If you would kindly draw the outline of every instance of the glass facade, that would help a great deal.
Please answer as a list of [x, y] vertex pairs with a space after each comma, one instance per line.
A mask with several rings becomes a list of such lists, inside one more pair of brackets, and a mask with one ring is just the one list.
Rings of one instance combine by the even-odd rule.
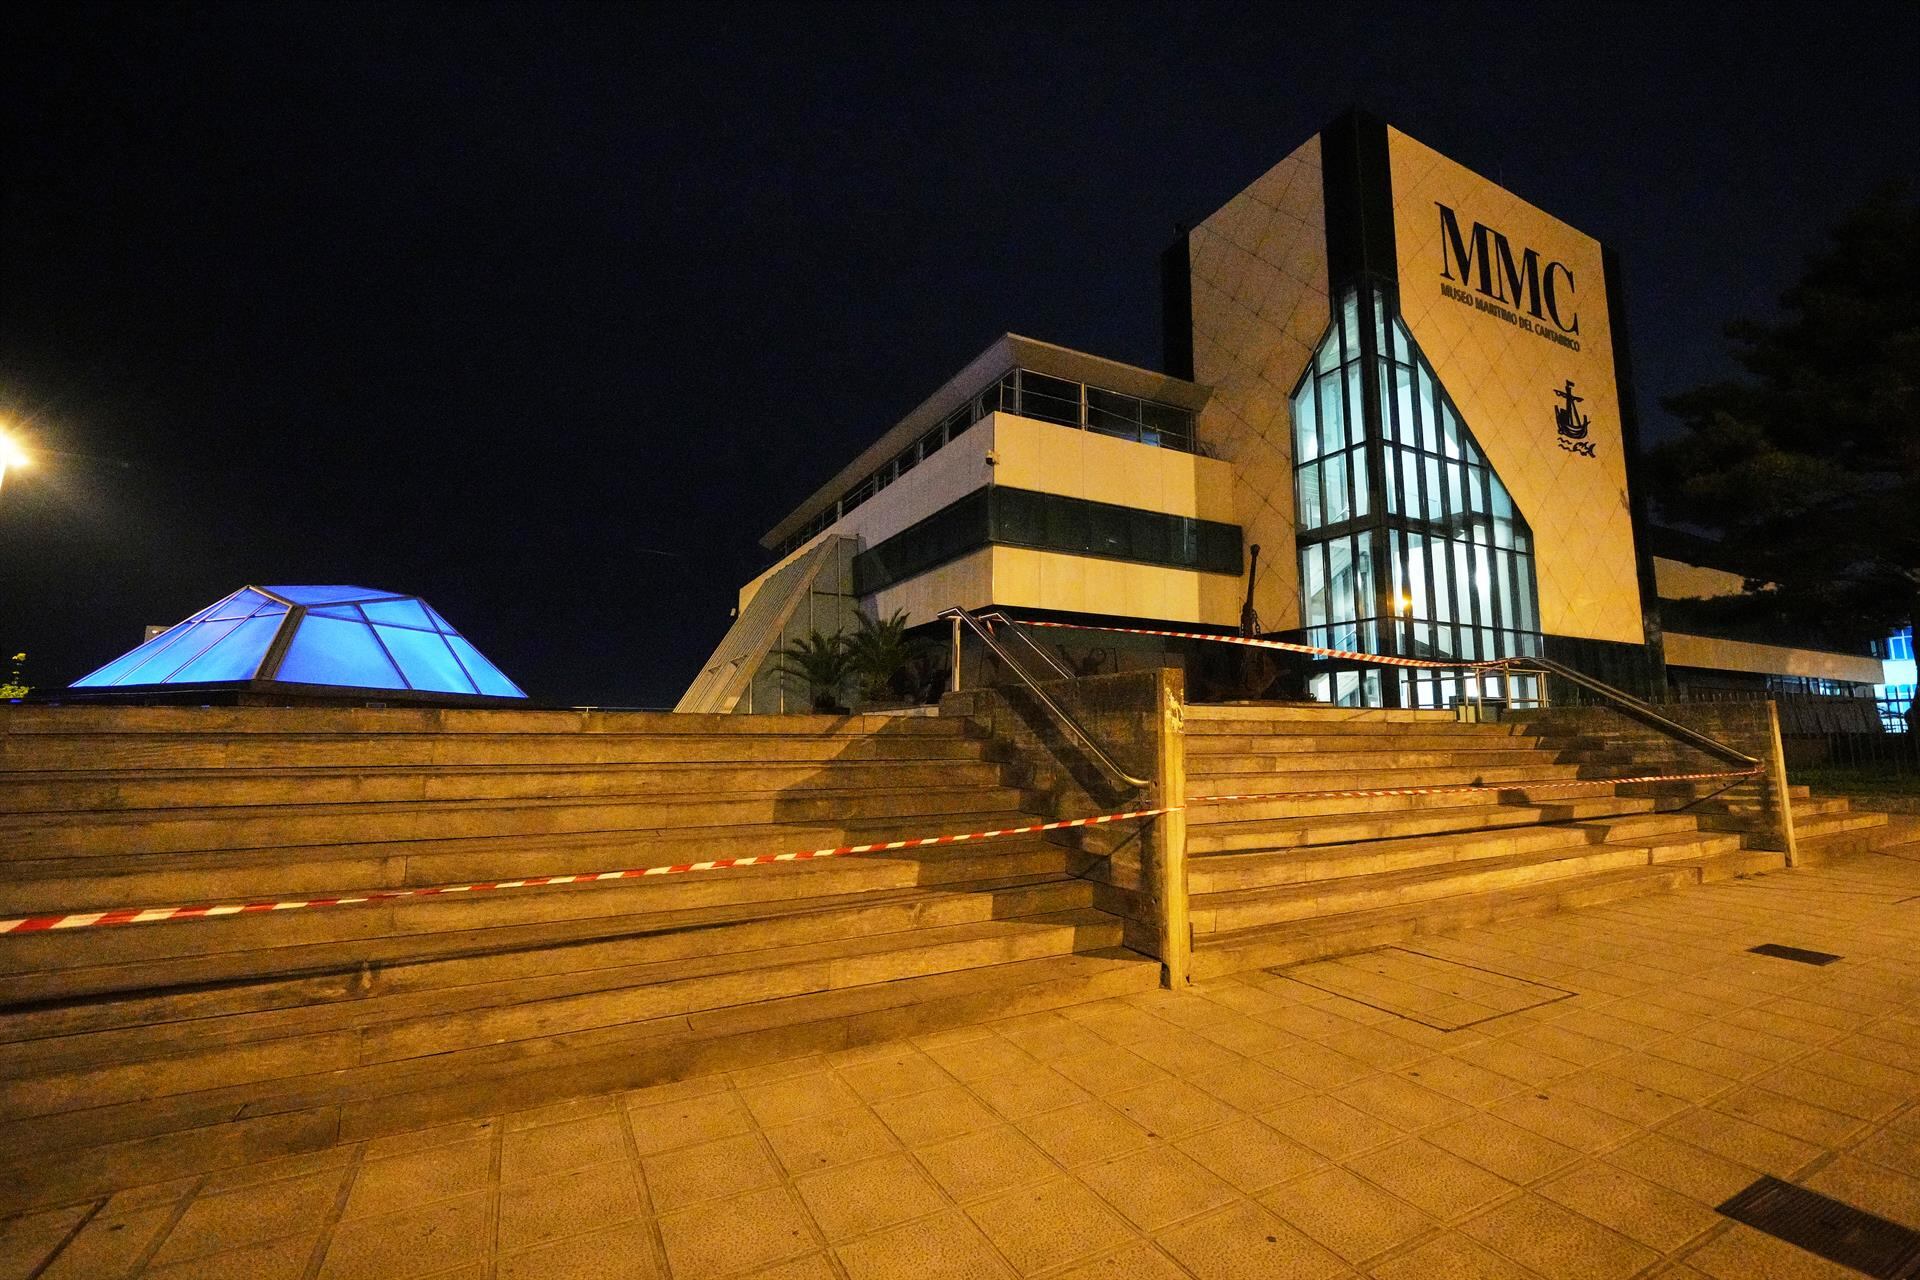
[[[1532, 533], [1407, 329], [1378, 290], [1348, 292], [1291, 397], [1303, 621], [1308, 644], [1365, 652], [1434, 659], [1476, 660], [1541, 652]], [[1468, 693], [1472, 677], [1450, 669], [1356, 668], [1314, 676], [1314, 696], [1346, 705], [1444, 706]], [[1537, 697], [1536, 677], [1483, 677], [1482, 695], [1529, 703]]]
[[273, 586], [241, 589], [103, 667], [72, 683], [73, 688], [125, 688], [246, 683], [254, 680], [353, 688], [525, 698], [525, 694], [437, 613], [418, 598], [354, 587]]
[[1185, 452], [1195, 452], [1194, 416], [1190, 410], [1016, 367], [964, 402], [907, 448], [841, 495], [775, 548], [775, 559], [785, 557], [897, 480], [977, 422], [996, 411]]
[[[1889, 732], [1903, 732], [1909, 728], [1906, 716], [1915, 694], [1916, 684], [1920, 679], [1916, 666], [1914, 647], [1914, 631], [1910, 626], [1874, 645], [1874, 655], [1882, 659], [1888, 683], [1876, 686], [1874, 690], [1883, 724]], [[1920, 732], [1920, 724], [1913, 729]]]

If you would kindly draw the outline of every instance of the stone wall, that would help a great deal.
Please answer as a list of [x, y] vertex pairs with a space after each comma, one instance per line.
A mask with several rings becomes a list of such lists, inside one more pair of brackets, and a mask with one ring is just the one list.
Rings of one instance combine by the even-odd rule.
[[[1652, 705], [1658, 714], [1762, 762], [1761, 776], [1732, 790], [1757, 805], [1743, 834], [1749, 836], [1751, 847], [1778, 850], [1787, 848], [1787, 812], [1775, 780], [1782, 775], [1769, 703], [1765, 702], [1667, 702]], [[1634, 765], [1653, 773], [1721, 772], [1741, 767], [1614, 707], [1563, 707], [1522, 715], [1526, 723], [1539, 729], [1600, 737], [1633, 751]]]
[[[1179, 802], [1185, 790], [1181, 733], [1184, 681], [1181, 671], [1168, 668], [1048, 682], [1041, 685], [1127, 773], [1149, 780], [1148, 788], [1134, 788], [1111, 776], [1029, 691], [1018, 686], [964, 690], [942, 698], [941, 715], [968, 717], [980, 731], [1033, 771], [1032, 786], [1046, 794], [1050, 818], [1075, 818]], [[1185, 949], [1184, 818], [1176, 816], [1079, 829], [1079, 845], [1098, 857], [1082, 874], [1099, 885], [1095, 905], [1125, 921], [1127, 946], [1166, 963], [1170, 977], [1183, 970]]]

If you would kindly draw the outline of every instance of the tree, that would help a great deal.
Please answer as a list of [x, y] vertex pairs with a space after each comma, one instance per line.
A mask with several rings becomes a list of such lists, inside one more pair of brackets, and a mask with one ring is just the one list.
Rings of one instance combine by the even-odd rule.
[[26, 697], [31, 691], [30, 686], [26, 684], [23, 670], [27, 654], [21, 651], [11, 656], [9, 674], [0, 680], [0, 701], [14, 700]]
[[861, 613], [856, 617], [856, 630], [846, 638], [846, 648], [852, 672], [859, 677], [863, 699], [870, 702], [884, 701], [891, 697], [908, 695], [913, 691], [907, 680], [908, 667], [915, 657], [929, 650], [931, 644], [923, 638], [908, 636], [906, 615], [897, 610], [891, 617], [883, 620]]
[[846, 708], [840, 704], [841, 690], [851, 670], [845, 637], [838, 632], [826, 637], [816, 630], [805, 637], [792, 641], [777, 652], [776, 670], [782, 675], [801, 681], [808, 689], [812, 709], [817, 712], [845, 714]]
[[1725, 606], [1730, 617], [1786, 623], [1813, 640], [1848, 646], [1883, 637], [1920, 616], [1920, 207], [1900, 188], [1890, 186], [1848, 215], [1782, 298], [1781, 319], [1736, 321], [1726, 329], [1745, 378], [1697, 388], [1663, 402], [1683, 421], [1684, 435], [1650, 452], [1650, 485], [1663, 512], [1671, 519], [1716, 530], [1744, 558], [1748, 593]]

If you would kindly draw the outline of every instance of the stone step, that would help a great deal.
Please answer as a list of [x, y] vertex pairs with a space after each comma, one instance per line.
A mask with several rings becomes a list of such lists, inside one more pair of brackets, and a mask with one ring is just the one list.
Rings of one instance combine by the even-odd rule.
[[1699, 870], [1680, 864], [1636, 867], [1550, 881], [1523, 889], [1472, 893], [1234, 933], [1197, 937], [1192, 966], [1196, 981], [1250, 969], [1284, 966], [1402, 943], [1414, 937], [1474, 927], [1499, 920], [1525, 918], [1670, 891], [1698, 882]]
[[1602, 748], [1608, 745], [1598, 739], [1569, 737], [1547, 738], [1513, 735], [1486, 736], [1431, 733], [1402, 733], [1388, 732], [1336, 735], [1203, 731], [1188, 734], [1186, 747], [1190, 757], [1220, 753], [1265, 754], [1298, 753], [1394, 749], [1472, 753], [1509, 750]]
[[492, 1045], [433, 1058], [322, 1070], [265, 1085], [215, 1086], [175, 1097], [110, 1105], [7, 1127], [6, 1155], [0, 1158], [0, 1212], [90, 1198], [129, 1185], [128, 1172], [138, 1169], [141, 1180], [167, 1179], [497, 1112], [502, 1095], [524, 1105], [670, 1081], [717, 1070], [741, 1068], [1153, 989], [1159, 983], [1159, 965], [1128, 951], [1102, 950], [948, 972]]
[[1655, 811], [1654, 799], [1615, 797], [1599, 789], [1582, 789], [1565, 800], [1527, 800], [1525, 793], [1502, 791], [1465, 792], [1434, 796], [1393, 796], [1350, 799], [1259, 801], [1196, 806], [1188, 812], [1190, 853], [1197, 855], [1247, 850], [1392, 838], [1397, 836], [1567, 821]]
[[1242, 792], [1280, 789], [1301, 792], [1455, 785], [1474, 782], [1515, 783], [1583, 778], [1602, 779], [1619, 771], [1616, 766], [1557, 764], [1548, 759], [1498, 766], [1453, 765], [1395, 768], [1300, 769], [1283, 766], [1270, 757], [1221, 757], [1189, 774], [1189, 789], [1231, 786]]
[[644, 913], [703, 909], [1021, 878], [1055, 878], [1083, 870], [1091, 856], [1037, 837], [1012, 837], [992, 845], [965, 845], [625, 880], [403, 899], [323, 908], [193, 918], [157, 923], [0, 935], [0, 1003], [47, 997], [84, 986], [91, 990], [136, 988], [151, 982], [192, 980], [154, 975], [198, 972], [205, 980], [257, 971], [268, 963], [260, 953], [271, 950], [285, 957], [276, 973], [312, 960], [301, 948], [334, 943], [373, 961], [397, 940], [412, 942], [401, 951], [417, 955], [419, 946], [458, 947], [468, 940], [457, 936], [421, 944], [422, 937], [522, 928], [618, 929]]
[[580, 1032], [776, 999], [1119, 946], [1122, 923], [1108, 914], [1083, 908], [743, 949], [665, 959], [634, 956], [597, 967], [521, 972], [504, 963], [417, 990], [357, 993], [330, 1003], [204, 1018], [180, 1025], [82, 1032], [0, 1045], [0, 1133], [19, 1120], [71, 1111], [76, 1097], [92, 1108], [307, 1073], [320, 1066], [339, 1068], [429, 1057], [537, 1037]]
[[971, 759], [822, 761], [782, 764], [761, 761], [681, 764], [551, 766], [509, 765], [478, 769], [447, 766], [368, 766], [349, 768], [41, 771], [0, 775], [0, 814], [10, 813], [473, 800], [642, 797], [700, 794], [839, 792], [870, 788], [999, 786], [1012, 766]]
[[1195, 938], [1211, 933], [1230, 933], [1290, 922], [1407, 905], [1424, 900], [1513, 889], [1548, 881], [1651, 865], [1646, 848], [1581, 842], [1497, 857], [1477, 858], [1465, 863], [1442, 863], [1290, 886], [1193, 896], [1190, 909]]
[[1681, 859], [1663, 864], [1695, 869], [1702, 883], [1710, 883], [1785, 869], [1786, 856], [1784, 852], [1760, 850], [1733, 850], [1691, 859]]
[[846, 821], [852, 819], [922, 817], [944, 831], [943, 815], [1027, 808], [1031, 797], [1014, 787], [951, 786], [852, 790], [661, 795], [633, 801], [535, 800], [258, 806], [217, 809], [137, 810], [71, 814], [0, 815], [0, 859], [160, 852], [603, 831], [639, 832], [696, 825]]
[[1257, 753], [1253, 752], [1186, 753], [1189, 776], [1236, 775], [1248, 772], [1269, 772], [1291, 776], [1298, 772], [1371, 771], [1394, 769], [1461, 768], [1478, 771], [1482, 769], [1599, 763], [1629, 763], [1632, 758], [1622, 753], [1591, 751], [1547, 751], [1528, 749], [1461, 751], [1450, 750], [1414, 751], [1382, 746], [1374, 749], [1355, 751]]
[[349, 734], [213, 734], [9, 733], [0, 728], [0, 769], [17, 772], [80, 769], [271, 769], [405, 767], [476, 768], [519, 765], [563, 766], [713, 762], [757, 763], [829, 761], [975, 759], [986, 750], [985, 742], [956, 733], [864, 737], [820, 732], [776, 735], [635, 733], [478, 734], [379, 733], [360, 736]]
[[1681, 836], [1706, 842], [1721, 841], [1726, 848], [1739, 848], [1738, 837], [1701, 836], [1693, 819], [1685, 815], [1647, 814], [1607, 818], [1587, 823], [1529, 824], [1257, 852], [1239, 852], [1196, 857], [1189, 863], [1189, 888], [1197, 911], [1204, 895], [1274, 888], [1278, 890], [1443, 865], [1463, 866], [1481, 860], [1558, 850], [1590, 848], [1609, 843], [1645, 846], [1650, 840]]
[[[1218, 703], [1189, 705], [1186, 710], [1187, 723], [1258, 720], [1295, 722], [1303, 721], [1321, 725], [1347, 723], [1398, 724], [1411, 723], [1459, 723], [1453, 711], [1436, 710], [1347, 708], [1318, 703], [1296, 702], [1258, 702], [1254, 703]], [[1475, 726], [1497, 728], [1504, 726]]]
[[115, 974], [105, 965], [76, 968], [42, 984], [28, 999], [0, 1006], [0, 1044], [49, 1041], [98, 1032], [138, 1032], [178, 1040], [174, 1026], [194, 1025], [195, 1043], [205, 1043], [220, 1020], [240, 1015], [274, 1015], [296, 1026], [311, 1006], [424, 996], [477, 983], [534, 982], [668, 962], [687, 971], [716, 957], [807, 944], [890, 935], [911, 929], [979, 923], [1088, 908], [1096, 890], [1088, 880], [1041, 872], [947, 884], [658, 911], [639, 917], [591, 918], [357, 940], [260, 949], [211, 956], [203, 966], [162, 961], [133, 974]]
[[1627, 836], [1630, 843], [1647, 847], [1651, 862], [1658, 864], [1673, 862], [1687, 863], [1745, 853], [1741, 834], [1699, 829], [1696, 824], [1690, 829], [1661, 834]]
[[0, 707], [0, 734], [49, 737], [99, 733], [227, 736], [334, 734], [361, 737], [390, 734], [561, 735], [645, 733], [668, 736], [718, 735], [759, 738], [795, 735], [856, 737], [963, 736], [969, 731], [963, 719], [922, 714], [827, 715], [791, 714], [750, 716], [580, 708], [564, 710], [403, 707], [188, 707], [16, 705]]
[[[910, 815], [832, 822], [691, 825], [673, 829], [422, 839], [171, 852], [14, 857], [0, 863], [0, 911], [12, 915], [266, 898], [328, 896], [349, 890], [434, 885], [613, 870], [815, 850], [951, 833], [1019, 828], [1040, 822], [1034, 815], [1012, 808], [939, 815]], [[1044, 835], [1004, 837], [992, 843], [968, 846], [990, 852], [1007, 848], [1010, 841], [1049, 844]]]

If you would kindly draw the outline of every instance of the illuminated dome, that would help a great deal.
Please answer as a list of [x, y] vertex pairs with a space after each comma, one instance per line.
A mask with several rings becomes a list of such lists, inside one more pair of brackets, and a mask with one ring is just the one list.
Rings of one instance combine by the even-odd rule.
[[438, 613], [418, 597], [351, 586], [246, 586], [72, 684], [71, 689], [121, 692], [214, 690], [307, 693], [378, 691], [393, 699], [523, 698], [527, 696]]

